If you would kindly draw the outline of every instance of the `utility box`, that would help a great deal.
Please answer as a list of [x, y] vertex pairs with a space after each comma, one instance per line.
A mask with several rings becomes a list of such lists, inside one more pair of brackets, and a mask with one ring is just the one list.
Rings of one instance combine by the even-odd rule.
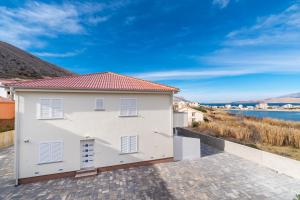
[[201, 145], [200, 138], [184, 137], [175, 135], [174, 138], [174, 146], [173, 144], [174, 150], [174, 160], [178, 161], [182, 160], [191, 159], [196, 159], [201, 157]]

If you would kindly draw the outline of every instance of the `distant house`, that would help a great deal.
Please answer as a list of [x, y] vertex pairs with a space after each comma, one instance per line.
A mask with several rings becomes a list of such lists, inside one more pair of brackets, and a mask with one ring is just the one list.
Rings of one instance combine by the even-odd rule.
[[232, 108], [231, 104], [226, 104], [225, 107], [227, 109], [231, 109]]
[[190, 107], [186, 107], [184, 108], [178, 109], [179, 112], [187, 112], [188, 116], [188, 125], [191, 126], [192, 126], [193, 122], [200, 122], [204, 120], [204, 116], [202, 112], [197, 110]]
[[238, 106], [239, 109], [243, 109], [243, 105], [241, 104], [239, 105]]
[[256, 108], [259, 109], [268, 109], [268, 107], [269, 107], [267, 103], [260, 103], [256, 105]]
[[182, 109], [183, 108], [187, 107], [187, 102], [185, 101], [178, 101], [173, 103], [174, 110]]
[[11, 92], [9, 87], [6, 87], [6, 84], [14, 83], [16, 81], [14, 80], [6, 80], [2, 79], [4, 80], [0, 80], [0, 97], [6, 98], [13, 99], [13, 95], [12, 92]]
[[290, 109], [294, 107], [292, 104], [288, 104], [281, 106], [286, 109]]
[[15, 91], [16, 111], [15, 149], [16, 163], [16, 180], [18, 184], [57, 177], [76, 176], [80, 177], [86, 173], [93, 174], [103, 171], [130, 166], [135, 166], [147, 163], [169, 161], [173, 159], [173, 94], [179, 92], [176, 88], [109, 72], [84, 75], [21, 82], [8, 85]]
[[199, 107], [200, 104], [197, 102], [189, 102], [188, 105], [190, 107]]

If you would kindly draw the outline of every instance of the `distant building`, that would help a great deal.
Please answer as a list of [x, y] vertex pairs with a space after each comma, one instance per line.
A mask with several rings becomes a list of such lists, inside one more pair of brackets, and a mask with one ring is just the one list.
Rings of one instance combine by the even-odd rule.
[[243, 109], [243, 105], [241, 103], [238, 107], [239, 109]]
[[248, 111], [249, 110], [253, 110], [254, 108], [254, 106], [247, 106]]
[[183, 101], [178, 101], [173, 103], [174, 110], [177, 110], [187, 107], [187, 102]]
[[290, 109], [294, 107], [293, 106], [292, 104], [288, 104], [281, 106], [286, 109]]
[[187, 112], [188, 114], [188, 125], [191, 126], [192, 126], [193, 122], [199, 122], [203, 121], [204, 117], [202, 112], [197, 110], [190, 107], [186, 107], [178, 110], [180, 112]]
[[200, 104], [197, 102], [190, 102], [189, 101], [188, 106], [193, 107], [199, 107]]
[[226, 105], [225, 106], [226, 109], [231, 109], [233, 107], [229, 104], [228, 104]]
[[256, 108], [259, 109], [268, 109], [269, 105], [266, 103], [260, 103], [256, 105]]

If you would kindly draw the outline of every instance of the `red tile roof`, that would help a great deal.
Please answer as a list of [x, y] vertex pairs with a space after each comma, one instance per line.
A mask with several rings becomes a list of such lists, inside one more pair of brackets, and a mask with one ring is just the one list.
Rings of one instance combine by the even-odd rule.
[[141, 91], [164, 92], [178, 92], [180, 89], [176, 88], [144, 80], [131, 77], [110, 72], [102, 72], [104, 73], [99, 73], [83, 75], [72, 76], [52, 78], [48, 79], [43, 79], [27, 81], [22, 81], [22, 82], [6, 84], [8, 86], [16, 88], [44, 89], [78, 89], [99, 90], [103, 90], [128, 91]]

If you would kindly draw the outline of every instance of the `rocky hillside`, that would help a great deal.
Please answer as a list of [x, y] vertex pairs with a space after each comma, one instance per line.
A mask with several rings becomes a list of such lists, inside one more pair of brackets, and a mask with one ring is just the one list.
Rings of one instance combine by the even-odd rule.
[[0, 79], [17, 79], [15, 78], [24, 79], [35, 79], [47, 77], [56, 77], [73, 75], [74, 73], [42, 60], [41, 59], [30, 54], [16, 47], [4, 42], [0, 42]]

